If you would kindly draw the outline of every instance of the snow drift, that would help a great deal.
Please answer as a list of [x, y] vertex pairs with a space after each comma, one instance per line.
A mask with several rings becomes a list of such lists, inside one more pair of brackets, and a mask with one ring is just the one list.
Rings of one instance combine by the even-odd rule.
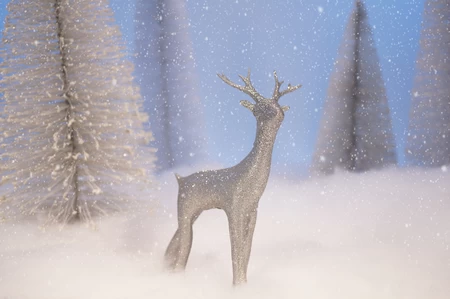
[[206, 211], [194, 225], [194, 243], [186, 271], [182, 273], [170, 273], [165, 271], [162, 263], [164, 250], [176, 228], [176, 181], [172, 174], [160, 177], [160, 189], [151, 201], [143, 197], [140, 209], [130, 213], [101, 220], [95, 230], [81, 225], [70, 225], [61, 230], [55, 228], [39, 229], [35, 222], [2, 223], [0, 229], [0, 298], [16, 299], [31, 298], [35, 299], [140, 298], [375, 298], [408, 298], [445, 299], [450, 291], [450, 173], [445, 168], [431, 171], [392, 169], [362, 174], [338, 173], [330, 177], [305, 181], [292, 181], [273, 175], [261, 200], [248, 276], [249, 284], [236, 288], [232, 287], [230, 248], [226, 218], [222, 211]]

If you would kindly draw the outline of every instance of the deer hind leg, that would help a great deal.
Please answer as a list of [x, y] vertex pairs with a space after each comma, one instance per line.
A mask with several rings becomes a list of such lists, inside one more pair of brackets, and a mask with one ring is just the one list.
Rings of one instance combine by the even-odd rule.
[[179, 213], [178, 222], [178, 228], [175, 233], [170, 242], [166, 250], [165, 255], [166, 264], [169, 269], [176, 270], [184, 270], [186, 266], [192, 245], [193, 235], [193, 230], [192, 226], [196, 219], [198, 218], [199, 214], [185, 215], [187, 213]]
[[172, 270], [176, 268], [176, 262], [179, 249], [179, 243], [180, 229], [177, 229], [168, 246], [165, 252], [165, 259], [166, 265], [169, 269], [173, 269]]

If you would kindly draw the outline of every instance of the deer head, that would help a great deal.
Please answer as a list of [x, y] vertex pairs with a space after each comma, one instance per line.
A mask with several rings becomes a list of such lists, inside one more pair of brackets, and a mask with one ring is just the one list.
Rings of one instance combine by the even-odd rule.
[[280, 92], [280, 88], [284, 81], [279, 81], [275, 70], [273, 74], [275, 81], [275, 85], [272, 97], [270, 98], [266, 98], [259, 94], [251, 83], [250, 74], [250, 68], [246, 77], [239, 75], [245, 85], [243, 86], [234, 83], [223, 74], [218, 74], [219, 78], [223, 80], [227, 84], [245, 93], [251, 97], [255, 103], [254, 104], [246, 100], [240, 101], [240, 104], [251, 111], [258, 121], [263, 121], [277, 120], [280, 124], [284, 118], [284, 114], [289, 108], [289, 106], [280, 106], [278, 102], [281, 97], [286, 94], [294, 91], [301, 87], [301, 85], [292, 86], [291, 84], [288, 84], [288, 88]]

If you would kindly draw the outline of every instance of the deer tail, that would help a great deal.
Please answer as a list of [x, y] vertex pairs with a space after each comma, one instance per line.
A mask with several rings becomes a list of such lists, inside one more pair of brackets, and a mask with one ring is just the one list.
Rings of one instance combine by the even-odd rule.
[[178, 184], [180, 184], [180, 180], [182, 179], [182, 176], [178, 175], [180, 174], [174, 173], [175, 176], [177, 180]]

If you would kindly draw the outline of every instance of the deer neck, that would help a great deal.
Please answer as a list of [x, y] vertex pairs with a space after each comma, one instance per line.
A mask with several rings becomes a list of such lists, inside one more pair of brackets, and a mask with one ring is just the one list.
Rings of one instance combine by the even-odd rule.
[[239, 165], [244, 174], [248, 176], [249, 180], [257, 185], [256, 187], [262, 188], [261, 192], [263, 191], [267, 183], [270, 172], [272, 153], [275, 140], [280, 124], [272, 125], [268, 123], [257, 122], [257, 131], [252, 150], [250, 152]]

